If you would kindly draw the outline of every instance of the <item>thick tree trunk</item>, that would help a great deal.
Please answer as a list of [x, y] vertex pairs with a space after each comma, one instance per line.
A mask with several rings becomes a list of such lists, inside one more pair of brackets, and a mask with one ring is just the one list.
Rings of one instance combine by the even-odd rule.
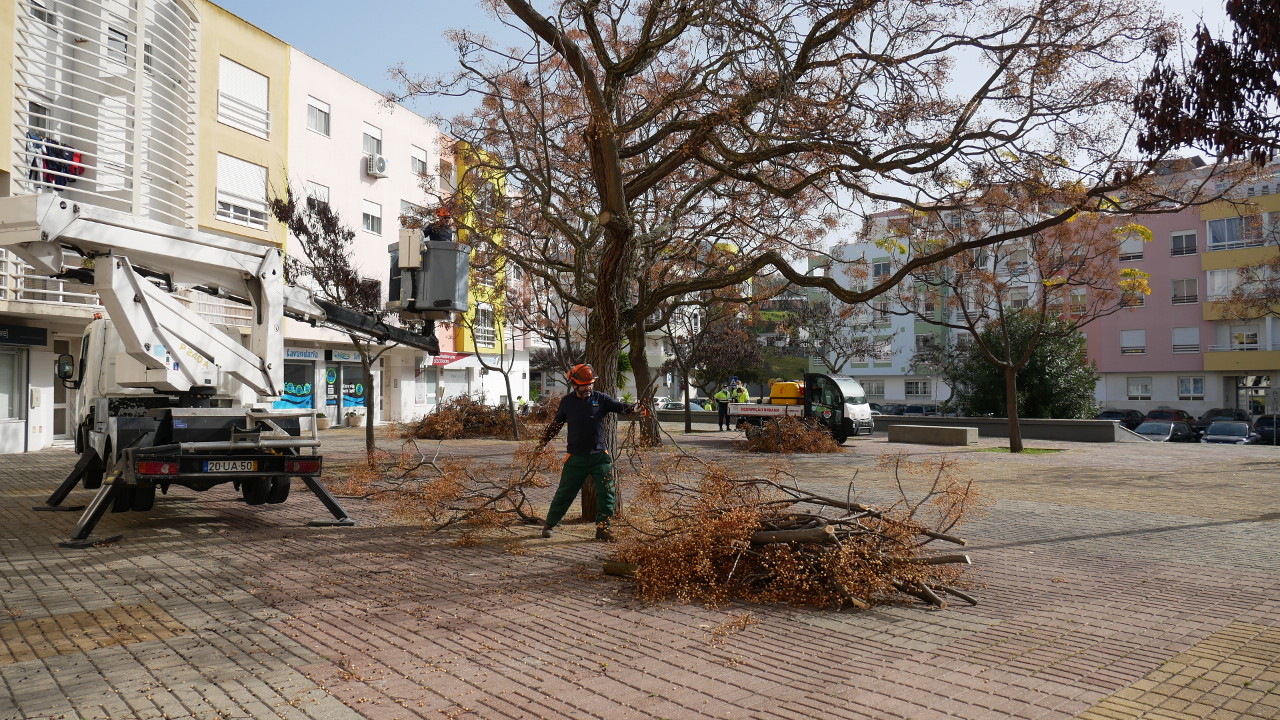
[[360, 350], [365, 390], [365, 435], [366, 457], [367, 462], [371, 463], [376, 446], [375, 439], [375, 433], [373, 425], [377, 399], [381, 392], [375, 392], [375, 387], [373, 382], [372, 365], [369, 351], [357, 343], [356, 348]]
[[[642, 323], [636, 323], [628, 332], [629, 345], [631, 349], [631, 365], [637, 389], [637, 401], [643, 403], [645, 407], [653, 407], [653, 373], [650, 367], [645, 349], [645, 334]], [[645, 446], [659, 446], [661, 442], [656, 414], [650, 413], [642, 416], [640, 423], [641, 433], [640, 443]]]
[[[586, 356], [597, 377], [595, 389], [612, 396], [617, 394], [618, 358], [621, 347], [621, 329], [617, 319], [616, 306], [612, 323], [601, 317], [610, 313], [601, 311], [605, 302], [600, 302], [588, 320], [588, 344]], [[596, 493], [593, 479], [582, 486], [580, 505], [583, 521], [590, 522], [596, 521]], [[606, 448], [616, 461], [614, 423], [611, 416], [606, 425]]]
[[1017, 369], [1011, 366], [1004, 367], [1006, 399], [1006, 411], [1008, 420], [1009, 448], [1011, 453], [1019, 453], [1023, 451], [1023, 446], [1018, 418], [1017, 395]]

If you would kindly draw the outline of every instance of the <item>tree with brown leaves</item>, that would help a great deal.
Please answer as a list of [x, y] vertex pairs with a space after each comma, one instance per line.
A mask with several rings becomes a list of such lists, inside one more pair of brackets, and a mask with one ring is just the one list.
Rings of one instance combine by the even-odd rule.
[[[530, 276], [540, 277], [560, 296], [587, 310], [587, 356], [608, 388], [624, 340], [635, 349], [671, 299], [706, 291], [741, 301], [742, 282], [769, 268], [797, 285], [824, 288], [843, 303], [862, 303], [888, 290], [920, 268], [987, 245], [1043, 232], [1083, 212], [1151, 207], [1169, 198], [1145, 183], [1157, 164], [1133, 164], [1123, 156], [1131, 131], [1134, 60], [1171, 28], [1149, 7], [1117, 0], [955, 3], [878, 0], [772, 0], [762, 3], [655, 0], [649, 3], [504, 0], [492, 4], [495, 15], [528, 40], [522, 47], [497, 47], [476, 32], [455, 31], [461, 70], [451, 77], [418, 78], [401, 69], [405, 95], [479, 92], [483, 102], [474, 114], [453, 120], [449, 133], [486, 153], [467, 167], [518, 189], [469, 214], [478, 241], [501, 236], [501, 252]], [[873, 286], [855, 290], [791, 267], [842, 222], [889, 202], [915, 208], [962, 209], [994, 187], [1041, 181], [1053, 171], [1062, 202], [1055, 211], [1019, 225], [923, 252]], [[642, 353], [635, 353], [637, 380], [648, 379]]]

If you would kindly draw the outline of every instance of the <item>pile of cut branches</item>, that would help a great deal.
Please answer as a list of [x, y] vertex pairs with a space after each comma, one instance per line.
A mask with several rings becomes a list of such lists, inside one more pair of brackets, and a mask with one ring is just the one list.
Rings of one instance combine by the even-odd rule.
[[[442, 440], [469, 438], [511, 438], [512, 434], [510, 409], [505, 405], [487, 405], [470, 396], [462, 395], [448, 400], [416, 422], [407, 423], [401, 426], [400, 434], [402, 438]], [[523, 433], [533, 422], [530, 416], [518, 417]]]
[[[978, 510], [979, 497], [970, 482], [958, 480], [953, 459], [924, 464], [897, 457], [888, 466], [898, 482], [899, 500], [883, 510], [846, 498], [833, 498], [803, 488], [783, 478], [743, 477], [711, 465], [687, 485], [660, 475], [648, 478], [639, 497], [630, 506], [618, 532], [621, 538], [610, 558], [631, 567], [640, 597], [652, 601], [671, 599], [721, 605], [732, 600], [832, 607], [852, 606], [861, 608], [892, 601], [902, 593], [943, 608], [949, 595], [973, 604], [977, 601], [963, 591], [963, 568], [970, 563], [967, 555], [937, 553], [927, 547], [937, 540], [964, 546], [965, 541], [949, 533], [956, 525]], [[913, 499], [907, 485], [923, 479], [925, 485]]]
[[758, 426], [748, 426], [746, 439], [738, 442], [739, 449], [749, 452], [786, 454], [793, 453], [830, 453], [844, 451], [833, 439], [829, 430], [814, 419], [785, 416], [771, 419]]

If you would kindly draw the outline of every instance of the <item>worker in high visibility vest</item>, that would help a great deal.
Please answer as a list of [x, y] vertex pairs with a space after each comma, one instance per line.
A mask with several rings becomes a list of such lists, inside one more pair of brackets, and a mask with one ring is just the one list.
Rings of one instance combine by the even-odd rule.
[[729, 406], [732, 396], [729, 387], [725, 384], [713, 397], [717, 404], [718, 414], [718, 429], [723, 430], [730, 429], [729, 410]]

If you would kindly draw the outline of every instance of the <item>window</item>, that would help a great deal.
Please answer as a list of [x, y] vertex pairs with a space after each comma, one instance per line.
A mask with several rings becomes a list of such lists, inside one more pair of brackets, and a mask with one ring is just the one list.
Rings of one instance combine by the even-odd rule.
[[267, 168], [227, 155], [219, 153], [217, 157], [217, 179], [215, 216], [222, 220], [263, 230], [267, 229]]
[[1144, 255], [1144, 242], [1142, 237], [1135, 234], [1130, 234], [1121, 242], [1119, 253], [1119, 261], [1134, 261], [1143, 259]]
[[1141, 292], [1123, 292], [1121, 298], [1121, 306], [1127, 308], [1139, 308], [1145, 306], [1145, 300], [1146, 296]]
[[885, 384], [883, 380], [859, 380], [862, 386], [866, 395], [873, 397], [883, 397]]
[[1144, 329], [1136, 329], [1134, 330], [1122, 330], [1120, 342], [1122, 354], [1144, 354], [1146, 345]]
[[922, 313], [927, 314], [931, 314], [935, 312], [937, 300], [937, 295], [933, 293], [926, 293], [922, 299]]
[[908, 380], [905, 382], [906, 394], [909, 397], [927, 397], [931, 396], [931, 381], [927, 380]]
[[1020, 274], [1026, 269], [1028, 262], [1028, 252], [1025, 250], [1018, 250], [1009, 254], [1006, 263], [1006, 267], [1009, 274], [1014, 275]]
[[882, 278], [888, 276], [890, 273], [890, 262], [886, 261], [877, 261], [872, 264], [872, 273], [875, 278]]
[[50, 11], [45, 3], [41, 0], [31, 0], [31, 15], [38, 20], [49, 25], [56, 25], [56, 16]]
[[1198, 294], [1198, 279], [1194, 278], [1188, 278], [1184, 279], [1176, 279], [1172, 281], [1173, 289], [1172, 304], [1184, 304], [1195, 303], [1199, 301]]
[[1183, 231], [1171, 233], [1171, 256], [1195, 255], [1197, 251], [1197, 235], [1196, 231]]
[[1231, 344], [1230, 350], [1258, 350], [1258, 327], [1251, 325], [1241, 325], [1239, 326], [1232, 326], [1230, 330]]
[[49, 129], [49, 109], [44, 105], [34, 102], [28, 102], [28, 114], [29, 126], [34, 130], [42, 130], [47, 132]]
[[1174, 354], [1187, 353], [1200, 353], [1199, 327], [1174, 327], [1172, 334], [1172, 350]]
[[381, 205], [366, 200], [363, 204], [362, 221], [362, 226], [365, 231], [380, 235], [382, 232], [382, 226]]
[[267, 77], [225, 57], [220, 57], [220, 71], [218, 91], [218, 121], [262, 138], [268, 138], [270, 130], [270, 114], [268, 106], [269, 82]]
[[1209, 245], [1207, 249], [1211, 251], [1258, 246], [1262, 244], [1262, 218], [1259, 214], [1254, 216], [1227, 218], [1208, 221], [1209, 236]]
[[127, 63], [128, 59], [128, 36], [125, 32], [112, 28], [108, 27], [106, 41], [107, 51], [107, 55], [110, 60], [121, 63]]
[[1030, 294], [1028, 288], [1024, 287], [1010, 287], [1008, 301], [1011, 308], [1024, 308], [1028, 306]]
[[307, 128], [326, 137], [330, 137], [330, 108], [329, 104], [312, 97], [308, 97], [307, 118]]
[[1209, 239], [1209, 250], [1223, 249], [1225, 247], [1237, 246], [1240, 242], [1241, 228], [1241, 220], [1239, 217], [1213, 220], [1208, 221]]
[[401, 227], [421, 227], [427, 210], [423, 207], [403, 200], [400, 203], [400, 214], [399, 218]]
[[496, 334], [494, 313], [492, 307], [481, 304], [477, 304], [474, 316], [473, 331], [475, 345], [479, 347], [494, 347], [496, 342]]
[[1204, 387], [1204, 376], [1196, 376], [1192, 377], [1178, 377], [1178, 392], [1179, 400], [1203, 400], [1205, 396]]
[[367, 156], [378, 155], [382, 155], [382, 134], [380, 129], [365, 122], [363, 128], [363, 153]]
[[330, 202], [330, 187], [309, 181], [305, 183], [308, 197], [313, 198], [319, 201], [327, 203]]
[[875, 340], [872, 352], [872, 359], [877, 362], [888, 362], [892, 360], [893, 352], [892, 339], [888, 338], [880, 338]]
[[878, 325], [889, 324], [890, 320], [889, 302], [874, 302], [872, 305], [873, 312], [872, 323]]
[[930, 351], [936, 349], [938, 345], [937, 336], [933, 334], [917, 334], [915, 337], [915, 347], [917, 352]]
[[1087, 291], [1084, 289], [1072, 289], [1069, 298], [1070, 311], [1074, 314], [1079, 314], [1084, 312], [1087, 308]]
[[1239, 284], [1240, 278], [1237, 269], [1223, 269], [1221, 270], [1211, 270], [1207, 272], [1207, 295], [1209, 299], [1218, 299], [1231, 294]]
[[1151, 377], [1127, 377], [1127, 398], [1130, 400], [1150, 400], [1152, 396], [1152, 386]]
[[428, 174], [427, 165], [427, 156], [425, 150], [416, 146], [410, 146], [410, 169], [413, 174], [421, 176]]

